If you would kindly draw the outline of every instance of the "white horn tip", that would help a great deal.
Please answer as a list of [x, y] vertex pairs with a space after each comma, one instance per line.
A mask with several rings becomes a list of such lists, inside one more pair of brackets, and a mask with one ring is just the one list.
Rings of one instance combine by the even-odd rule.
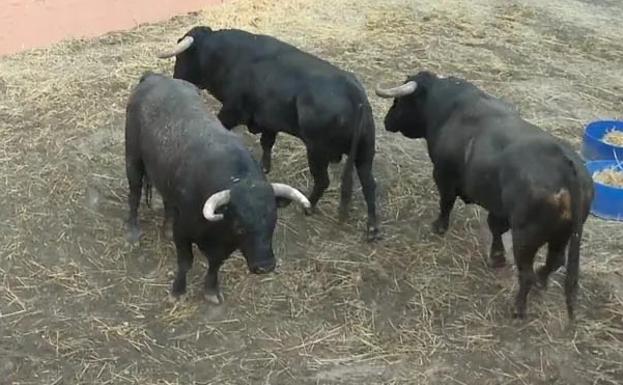
[[309, 209], [311, 208], [311, 204], [307, 198], [306, 197], [302, 197], [301, 200], [301, 204], [302, 204], [304, 208]]
[[214, 221], [214, 222], [223, 220], [224, 217], [223, 214], [215, 214], [211, 215], [207, 214], [204, 210], [203, 214], [204, 218], [209, 221]]

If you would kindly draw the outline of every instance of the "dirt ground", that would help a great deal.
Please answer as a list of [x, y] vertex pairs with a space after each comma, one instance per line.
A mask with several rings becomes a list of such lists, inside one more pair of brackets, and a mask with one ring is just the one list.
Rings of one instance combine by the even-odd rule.
[[[424, 144], [385, 132], [381, 121], [389, 105], [371, 92], [377, 81], [401, 81], [407, 74], [426, 69], [467, 78], [492, 93], [516, 104], [525, 118], [579, 146], [583, 125], [596, 118], [621, 117], [623, 77], [623, 2], [612, 0], [470, 0], [386, 0], [249, 1], [239, 0], [200, 13], [91, 40], [73, 41], [0, 59], [0, 234], [0, 384], [532, 384], [623, 384], [623, 280], [622, 225], [590, 218], [586, 227], [582, 253], [578, 320], [574, 328], [568, 328], [562, 290], [564, 272], [555, 273], [549, 290], [529, 297], [529, 319], [521, 322], [510, 319], [512, 300], [517, 288], [514, 268], [493, 272], [484, 264], [489, 238], [482, 209], [457, 203], [449, 233], [443, 238], [431, 234], [430, 225], [437, 212], [437, 197]], [[198, 254], [190, 276], [188, 301], [174, 305], [165, 301], [176, 262], [172, 243], [160, 238], [161, 204], [139, 211], [144, 234], [138, 247], [126, 244], [124, 224], [127, 212], [123, 146], [124, 105], [129, 92], [145, 69], [171, 73], [172, 61], [155, 59], [154, 53], [196, 24], [240, 28], [272, 34], [357, 73], [369, 91], [377, 123], [378, 155], [375, 167], [385, 239], [377, 244], [364, 243], [365, 209], [358, 184], [350, 222], [340, 226], [336, 219], [339, 167], [333, 168], [332, 185], [315, 216], [306, 217], [294, 206], [281, 211], [274, 242], [280, 272], [267, 276], [250, 276], [239, 253], [222, 268], [223, 306], [208, 305], [200, 295], [206, 260]], [[310, 180], [301, 143], [282, 134], [275, 147], [271, 181], [287, 182], [307, 192]], [[257, 155], [258, 138], [236, 128]], [[206, 95], [206, 101], [217, 110], [219, 104]]]
[[26, 49], [46, 47], [62, 40], [74, 38], [96, 37], [110, 31], [117, 31], [132, 28], [144, 23], [164, 21], [173, 16], [202, 9], [211, 4], [222, 3], [222, 0], [154, 0], [38, 0], [6, 0], [0, 9], [0, 55], [16, 53]]

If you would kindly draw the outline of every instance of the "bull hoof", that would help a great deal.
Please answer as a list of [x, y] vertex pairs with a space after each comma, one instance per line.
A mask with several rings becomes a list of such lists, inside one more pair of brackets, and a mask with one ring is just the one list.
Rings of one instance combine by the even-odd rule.
[[545, 290], [547, 289], [548, 281], [548, 277], [545, 275], [544, 270], [544, 266], [543, 266], [537, 270], [537, 278], [535, 282], [535, 285], [537, 289], [541, 290]]
[[367, 240], [368, 242], [372, 242], [382, 240], [382, 235], [378, 227], [374, 226], [369, 226], [367, 230]]
[[137, 227], [129, 227], [126, 237], [129, 243], [133, 245], [138, 243], [140, 239], [141, 233], [140, 229]]
[[448, 224], [443, 221], [444, 220], [436, 219], [432, 224], [432, 229], [435, 234], [439, 235], [443, 235], [447, 232], [448, 228]]
[[219, 305], [223, 303], [224, 302], [224, 298], [221, 292], [217, 291], [216, 293], [212, 292], [206, 292], [204, 295], [205, 300], [209, 303], [211, 303], [215, 305]]
[[347, 221], [349, 216], [348, 210], [349, 209], [340, 207], [338, 211], [338, 221], [341, 223], [343, 223]]
[[168, 301], [173, 304], [184, 302], [186, 301], [186, 293], [178, 294], [177, 295], [171, 292], [168, 295]]
[[173, 238], [173, 234], [172, 230], [170, 226], [163, 226], [161, 229], [161, 237], [166, 240], [172, 240]]
[[506, 260], [503, 256], [501, 257], [494, 257], [490, 258], [488, 262], [488, 266], [493, 269], [500, 269], [505, 267], [506, 265]]
[[513, 320], [514, 319], [521, 320], [525, 320], [526, 318], [526, 314], [527, 313], [523, 312], [514, 311], [512, 315]]
[[316, 213], [316, 211], [317, 211], [315, 206], [310, 206], [312, 207], [303, 207], [303, 212], [305, 216], [310, 216]]
[[265, 174], [269, 174], [271, 170], [271, 162], [272, 164], [270, 157], [267, 157], [265, 153], [260, 163], [263, 171]]

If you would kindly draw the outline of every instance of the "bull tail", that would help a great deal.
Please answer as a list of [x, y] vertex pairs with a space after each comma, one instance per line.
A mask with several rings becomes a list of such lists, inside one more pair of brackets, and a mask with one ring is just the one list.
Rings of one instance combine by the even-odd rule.
[[148, 176], [144, 175], [143, 180], [144, 183], [143, 188], [143, 193], [145, 201], [146, 206], [151, 209], [152, 193], [153, 187], [150, 181], [147, 177]]
[[580, 250], [584, 219], [584, 199], [581, 187], [581, 179], [576, 166], [572, 160], [567, 157], [567, 161], [571, 167], [572, 173], [572, 177], [568, 185], [571, 197], [571, 212], [572, 230], [569, 243], [566, 267], [565, 293], [567, 310], [569, 319], [573, 321], [575, 316], [574, 309], [577, 295], [579, 272]]
[[342, 219], [345, 219], [352, 196], [353, 184], [353, 175], [354, 163], [356, 158], [360, 140], [366, 121], [365, 107], [363, 103], [358, 106], [358, 119], [351, 142], [351, 146], [343, 169], [341, 184], [341, 204], [340, 215]]

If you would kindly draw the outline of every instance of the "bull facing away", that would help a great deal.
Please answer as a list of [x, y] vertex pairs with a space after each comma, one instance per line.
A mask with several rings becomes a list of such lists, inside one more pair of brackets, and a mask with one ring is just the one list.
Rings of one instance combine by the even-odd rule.
[[206, 298], [212, 302], [221, 303], [222, 299], [218, 284], [218, 271], [223, 262], [237, 249], [242, 252], [251, 273], [259, 274], [273, 271], [276, 265], [272, 245], [272, 238], [277, 218], [276, 207], [294, 200], [309, 208], [309, 202], [300, 192], [287, 185], [268, 183], [259, 165], [238, 137], [224, 128], [205, 106], [196, 87], [186, 81], [172, 79], [159, 74], [145, 73], [129, 97], [126, 113], [125, 141], [126, 168], [129, 185], [129, 233], [133, 241], [138, 240], [139, 230], [137, 214], [143, 183], [152, 184], [162, 196], [165, 212], [165, 227], [168, 217], [172, 218], [173, 239], [177, 253], [178, 269], [171, 290], [172, 297], [177, 298], [186, 292], [186, 277], [193, 261], [192, 243], [196, 244], [208, 259], [209, 267], [205, 281]]
[[178, 40], [178, 44], [172, 51], [159, 54], [161, 58], [176, 57], [173, 77], [188, 81], [209, 92], [223, 104], [217, 116], [228, 130], [238, 125], [246, 125], [251, 133], [261, 133], [262, 163], [265, 172], [270, 172], [272, 148], [280, 131], [300, 138], [306, 146], [309, 169], [314, 181], [309, 197], [313, 208], [329, 186], [328, 164], [339, 162], [347, 154], [342, 177], [339, 217], [345, 221], [352, 193], [352, 176], [353, 164], [357, 171], [368, 210], [367, 234], [370, 241], [379, 237], [375, 198], [376, 183], [371, 172], [375, 153], [375, 131], [372, 112], [365, 90], [353, 74], [339, 69], [327, 62], [272, 37], [234, 29], [216, 31], [206, 27], [194, 27]]
[[[432, 228], [441, 235], [448, 229], [450, 213], [457, 197], [468, 203], [475, 203], [488, 210], [488, 224], [493, 237], [490, 252], [490, 262], [493, 267], [505, 265], [504, 249], [501, 235], [511, 229], [515, 262], [518, 270], [519, 290], [517, 295], [515, 316], [525, 318], [527, 296], [534, 283], [545, 288], [549, 275], [565, 263], [564, 254], [568, 244], [567, 271], [565, 290], [569, 318], [573, 319], [578, 279], [581, 236], [593, 196], [593, 184], [579, 157], [568, 144], [522, 119], [512, 107], [485, 93], [469, 82], [454, 77], [441, 78], [430, 72], [424, 71], [410, 77], [401, 85], [391, 88], [376, 87], [377, 96], [394, 99], [384, 120], [386, 130], [400, 133], [409, 138], [424, 138], [433, 164], [433, 177], [440, 195], [440, 213]], [[534, 273], [533, 264], [537, 250], [546, 243], [548, 247], [546, 263]]]

